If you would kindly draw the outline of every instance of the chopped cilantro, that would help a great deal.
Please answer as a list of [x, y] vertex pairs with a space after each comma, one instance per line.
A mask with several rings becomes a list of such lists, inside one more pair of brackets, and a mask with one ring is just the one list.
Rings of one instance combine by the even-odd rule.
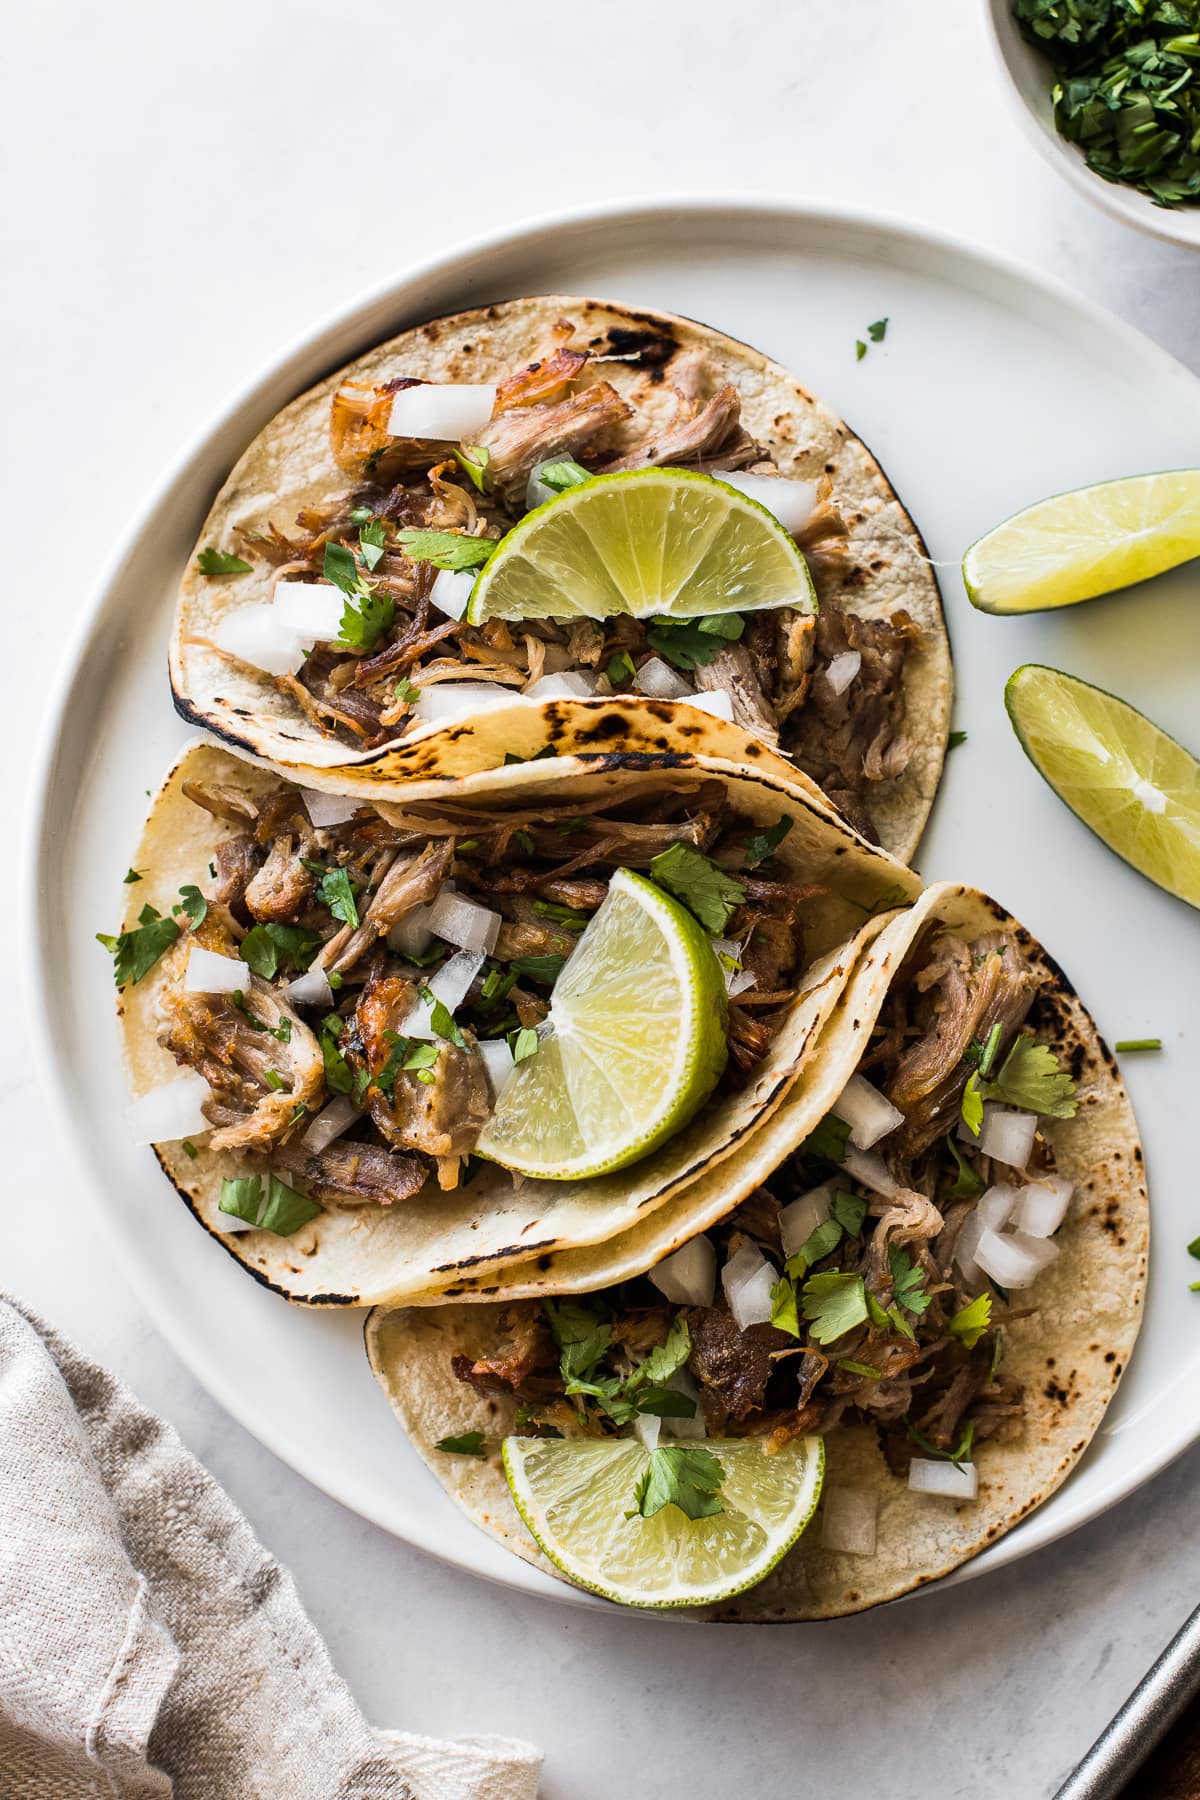
[[324, 1064], [325, 1081], [330, 1092], [336, 1094], [350, 1094], [354, 1087], [354, 1076], [339, 1046], [345, 1023], [339, 1014], [332, 1012], [322, 1020], [320, 1042]]
[[836, 1365], [839, 1370], [859, 1376], [875, 1380], [881, 1379], [881, 1371], [871, 1366], [849, 1359], [839, 1359]]
[[426, 561], [441, 569], [464, 570], [478, 567], [487, 561], [496, 548], [496, 540], [433, 530], [404, 529], [397, 533], [398, 542], [403, 546], [406, 555], [413, 561]]
[[484, 492], [486, 472], [490, 461], [490, 450], [481, 444], [455, 448], [454, 456], [460, 467], [467, 475], [475, 489], [482, 494]]
[[248, 562], [233, 554], [221, 552], [211, 547], [204, 547], [196, 558], [198, 569], [207, 576], [217, 576], [250, 572], [253, 566]]
[[973, 1349], [979, 1340], [990, 1329], [992, 1296], [985, 1291], [952, 1316], [947, 1326], [948, 1335], [961, 1339], [967, 1349]]
[[309, 1199], [288, 1186], [273, 1174], [268, 1175], [266, 1202], [264, 1207], [262, 1179], [257, 1175], [238, 1179], [222, 1179], [219, 1210], [281, 1237], [291, 1236], [302, 1226], [321, 1214], [322, 1209]]
[[183, 1139], [181, 1142], [181, 1147], [190, 1160], [195, 1160], [199, 1153], [197, 1148], [193, 1142], [189, 1139]]
[[269, 922], [256, 924], [246, 934], [238, 948], [238, 955], [254, 973], [267, 980], [273, 979], [283, 965], [290, 961], [299, 972], [307, 971], [322, 941], [320, 936], [302, 927]]
[[539, 900], [534, 902], [534, 911], [538, 916], [550, 919], [573, 932], [579, 932], [585, 929], [590, 921], [589, 915], [572, 908], [545, 901]]
[[1150, 1051], [1161, 1051], [1163, 1046], [1161, 1038], [1148, 1038], [1135, 1040], [1118, 1040], [1115, 1045], [1115, 1050], [1119, 1053]]
[[856, 357], [856, 361], [861, 361], [867, 353], [867, 346], [866, 342], [860, 339], [856, 339], [855, 343]]
[[385, 553], [386, 547], [386, 527], [382, 519], [373, 518], [361, 525], [359, 533], [360, 552], [365, 566], [369, 572], [373, 572]]
[[1194, 1258], [1200, 1259], [1200, 1235], [1189, 1243], [1187, 1247], [1188, 1254]]
[[345, 868], [337, 867], [321, 872], [318, 888], [321, 900], [335, 918], [355, 929], [359, 928], [360, 920], [349, 876]]
[[568, 459], [543, 464], [536, 470], [537, 479], [556, 494], [561, 493], [576, 485], [591, 479], [588, 471], [575, 461]]
[[789, 1260], [787, 1271], [771, 1288], [771, 1305], [770, 1324], [798, 1338], [802, 1335], [799, 1319], [797, 1290], [791, 1275], [791, 1261]]
[[725, 642], [741, 639], [746, 624], [739, 613], [709, 615], [703, 618], [677, 620], [662, 615], [649, 619], [646, 630], [647, 641], [652, 648], [679, 669], [689, 672], [713, 662]]
[[716, 1497], [724, 1480], [724, 1469], [712, 1452], [699, 1446], [686, 1447], [670, 1445], [660, 1447], [652, 1452], [648, 1466], [636, 1486], [634, 1507], [625, 1517], [652, 1517], [667, 1505], [674, 1504], [690, 1519], [714, 1516], [725, 1510]]
[[651, 1350], [626, 1383], [626, 1391], [630, 1392], [645, 1383], [661, 1386], [687, 1362], [692, 1347], [689, 1328], [685, 1317], [681, 1313], [673, 1319], [664, 1344]]
[[161, 916], [155, 908], [147, 904], [141, 910], [137, 927], [114, 936], [97, 933], [97, 939], [113, 956], [114, 979], [118, 990], [138, 983], [178, 939], [181, 929], [173, 919]]
[[535, 851], [535, 843], [531, 834], [522, 828], [513, 832], [513, 840], [526, 856], [532, 856]]
[[[566, 1299], [559, 1301], [543, 1300], [543, 1308], [555, 1340], [562, 1353], [560, 1363], [562, 1376], [568, 1382], [589, 1377], [600, 1361], [612, 1340], [611, 1326], [607, 1323], [599, 1306], [594, 1307], [583, 1301]], [[576, 1391], [568, 1384], [567, 1393]]]
[[800, 1261], [805, 1269], [831, 1253], [841, 1241], [843, 1234], [843, 1227], [836, 1218], [830, 1216], [816, 1226], [795, 1257], [789, 1260], [789, 1272], [793, 1261]]
[[369, 524], [375, 516], [369, 506], [358, 505], [350, 509], [348, 516], [352, 524], [360, 526]]
[[482, 1430], [475, 1430], [454, 1436], [446, 1436], [435, 1443], [435, 1449], [443, 1453], [465, 1455], [481, 1459], [486, 1458], [485, 1435]]
[[801, 1299], [803, 1314], [812, 1327], [811, 1335], [816, 1342], [823, 1344], [833, 1342], [866, 1320], [868, 1312], [864, 1282], [860, 1275], [840, 1272], [831, 1272], [810, 1276], [805, 1283]]
[[966, 1083], [961, 1102], [961, 1115], [969, 1130], [977, 1137], [982, 1126], [984, 1114], [984, 1105], [977, 1072], [973, 1072]]
[[977, 1198], [984, 1190], [984, 1182], [963, 1156], [952, 1134], [944, 1140], [957, 1170], [953, 1183], [939, 1196], [946, 1201]]
[[858, 1237], [866, 1216], [868, 1203], [865, 1198], [845, 1190], [838, 1190], [833, 1195], [831, 1201], [831, 1216], [842, 1228], [848, 1236]]
[[610, 658], [605, 668], [605, 673], [611, 685], [616, 686], [623, 681], [634, 678], [637, 671], [632, 659], [627, 651], [621, 651]]
[[930, 1297], [925, 1290], [925, 1275], [906, 1249], [889, 1245], [888, 1255], [893, 1284], [893, 1292], [896, 1303], [917, 1316], [923, 1315], [930, 1304]]
[[1049, 1047], [1038, 1043], [1030, 1036], [1022, 1034], [1014, 1042], [995, 1079], [985, 1082], [982, 1091], [985, 1098], [1044, 1116], [1069, 1119], [1076, 1114], [1075, 1083]]
[[507, 1035], [507, 1040], [514, 1065], [518, 1064], [536, 1054], [539, 1048], [538, 1034], [535, 1029], [528, 1027], [521, 1027]]
[[552, 987], [561, 973], [567, 958], [561, 955], [547, 954], [512, 958], [509, 967], [515, 978], [525, 977]]
[[423, 984], [418, 989], [421, 998], [430, 1009], [430, 1028], [437, 1036], [461, 1049], [466, 1049], [466, 1043], [450, 1011], [441, 1000], [437, 998], [429, 987]]
[[366, 654], [372, 651], [390, 627], [394, 617], [394, 602], [390, 596], [365, 592], [358, 602], [346, 599], [338, 637], [335, 641], [338, 645]]
[[735, 911], [746, 900], [746, 890], [721, 867], [691, 845], [676, 843], [650, 860], [649, 871], [654, 881], [684, 904], [712, 936], [721, 936]]
[[968, 733], [964, 730], [955, 729], [949, 733], [947, 749], [952, 750], [960, 746], [968, 740]]
[[123, 880], [124, 885], [128, 885], [139, 882], [144, 878], [140, 873], [131, 867], [128, 870]]
[[754, 869], [771, 857], [794, 826], [794, 819], [782, 815], [775, 825], [764, 831], [753, 834], [746, 842], [745, 853], [746, 868]]
[[827, 1113], [800, 1146], [800, 1152], [803, 1156], [823, 1159], [840, 1165], [844, 1162], [849, 1133], [849, 1125], [832, 1113]]
[[393, 691], [394, 696], [408, 704], [412, 704], [420, 697], [421, 689], [406, 678], [395, 684]]
[[872, 343], [879, 343], [885, 339], [889, 318], [885, 317], [868, 325], [868, 335]]
[[976, 1427], [973, 1420], [967, 1422], [958, 1445], [954, 1451], [942, 1450], [917, 1431], [906, 1415], [902, 1421], [910, 1439], [929, 1455], [935, 1458], [952, 1461], [957, 1467], [970, 1459]]
[[1002, 1025], [998, 1020], [992, 1027], [986, 1041], [981, 1047], [978, 1058], [978, 1068], [980, 1076], [984, 1078], [990, 1076], [1000, 1045], [1003, 1033]]

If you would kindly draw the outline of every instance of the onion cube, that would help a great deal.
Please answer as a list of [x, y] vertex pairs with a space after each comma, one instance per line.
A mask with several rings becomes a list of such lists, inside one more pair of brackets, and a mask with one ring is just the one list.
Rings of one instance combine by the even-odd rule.
[[825, 1183], [804, 1194], [781, 1209], [779, 1216], [779, 1225], [784, 1256], [788, 1258], [797, 1253], [812, 1234], [829, 1216], [834, 1188], [833, 1183]]
[[212, 1091], [203, 1077], [195, 1073], [188, 1074], [150, 1089], [127, 1106], [125, 1116], [135, 1144], [142, 1145], [175, 1141], [210, 1130], [210, 1124], [202, 1112], [203, 1103], [211, 1098]]
[[648, 1278], [668, 1300], [676, 1304], [710, 1307], [714, 1296], [716, 1275], [716, 1255], [710, 1240], [702, 1234], [692, 1239], [648, 1271]]
[[904, 1115], [883, 1094], [861, 1075], [853, 1074], [831, 1109], [849, 1128], [849, 1142], [859, 1150], [867, 1151], [879, 1140], [903, 1123]]
[[1057, 1231], [1062, 1223], [1074, 1193], [1074, 1184], [1062, 1176], [1049, 1176], [1029, 1184], [1019, 1191], [1019, 1202], [1014, 1222], [1022, 1232], [1039, 1239], [1048, 1238]]
[[971, 1500], [977, 1498], [978, 1474], [974, 1463], [955, 1464], [951, 1462], [914, 1458], [910, 1465], [908, 1486], [912, 1491], [958, 1500]]
[[488, 423], [496, 402], [497, 385], [489, 383], [422, 383], [396, 392], [389, 417], [388, 431], [391, 436], [459, 443], [470, 442]]
[[[735, 488], [770, 512], [789, 533], [795, 535], [806, 527], [817, 508], [818, 498], [816, 485], [811, 482], [780, 476], [767, 476], [737, 471], [719, 473], [717, 479]], [[811, 603], [804, 610], [811, 610]]]
[[752, 1324], [769, 1322], [772, 1309], [771, 1291], [779, 1279], [777, 1272], [754, 1244], [747, 1243], [724, 1265], [721, 1278], [727, 1303], [739, 1330], [745, 1330]]
[[1032, 1237], [1018, 1230], [1001, 1234], [986, 1229], [981, 1235], [975, 1251], [975, 1262], [991, 1279], [1005, 1289], [1019, 1290], [1031, 1286], [1037, 1277], [1059, 1254], [1058, 1246], [1046, 1239]]
[[239, 959], [226, 956], [194, 944], [190, 947], [184, 980], [184, 991], [192, 993], [233, 993], [244, 990], [250, 985], [251, 973], [247, 965]]

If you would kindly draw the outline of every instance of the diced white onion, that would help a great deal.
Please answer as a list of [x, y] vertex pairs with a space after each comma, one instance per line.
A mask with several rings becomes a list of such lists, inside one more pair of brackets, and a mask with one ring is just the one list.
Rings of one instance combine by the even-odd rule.
[[265, 603], [253, 603], [226, 614], [213, 629], [213, 641], [219, 648], [242, 661], [273, 675], [291, 674], [302, 663], [304, 646], [302, 636], [285, 624], [273, 606]]
[[388, 431], [391, 436], [461, 443], [471, 442], [489, 421], [496, 402], [497, 385], [488, 383], [424, 383], [400, 390], [395, 396], [389, 418]]
[[390, 950], [399, 955], [420, 956], [428, 949], [434, 935], [431, 922], [433, 905], [443, 891], [454, 891], [455, 885], [452, 880], [444, 883], [433, 903], [422, 905], [411, 909], [391, 927], [387, 935], [387, 943]]
[[319, 830], [329, 829], [351, 819], [363, 803], [355, 798], [305, 788], [301, 788], [301, 795], [313, 826]]
[[693, 698], [693, 689], [680, 673], [663, 659], [653, 655], [639, 666], [633, 680], [634, 687], [649, 697], [663, 699]]
[[716, 1255], [710, 1240], [702, 1235], [690, 1240], [647, 1272], [648, 1278], [668, 1300], [676, 1304], [710, 1307], [714, 1296], [716, 1276]]
[[817, 489], [814, 483], [787, 477], [759, 475], [738, 471], [716, 473], [717, 479], [732, 486], [767, 509], [793, 535], [804, 529], [817, 507]]
[[355, 1123], [361, 1114], [348, 1095], [340, 1095], [331, 1100], [315, 1117], [302, 1135], [302, 1141], [308, 1149], [315, 1153], [320, 1152]]
[[429, 909], [428, 924], [434, 935], [466, 951], [490, 953], [494, 950], [502, 922], [500, 914], [450, 889], [443, 888]]
[[339, 635], [346, 602], [340, 590], [330, 582], [309, 583], [281, 581], [275, 585], [273, 597], [274, 612], [284, 625], [308, 643], [335, 640]]
[[843, 1166], [853, 1179], [873, 1192], [885, 1198], [892, 1198], [897, 1193], [899, 1185], [889, 1172], [881, 1157], [875, 1151], [861, 1151], [848, 1143], [845, 1150]]
[[822, 1548], [841, 1553], [860, 1555], [874, 1555], [876, 1551], [878, 1495], [867, 1489], [826, 1486], [822, 1499], [822, 1517], [820, 1541]]
[[778, 1280], [778, 1273], [753, 1243], [745, 1243], [725, 1265], [720, 1275], [727, 1303], [739, 1330], [744, 1330], [752, 1324], [769, 1322], [772, 1308], [771, 1290]]
[[184, 980], [184, 991], [192, 993], [233, 993], [247, 988], [250, 984], [250, 970], [240, 959], [228, 957], [193, 944], [190, 948]]
[[596, 677], [577, 671], [543, 675], [523, 690], [525, 699], [543, 700], [557, 698], [590, 698], [596, 695]]
[[1024, 1169], [1032, 1152], [1038, 1121], [1037, 1114], [998, 1108], [986, 1114], [978, 1142], [982, 1153], [1013, 1168]]
[[683, 1394], [693, 1401], [695, 1410], [692, 1416], [665, 1417], [662, 1422], [665, 1433], [672, 1438], [704, 1439], [707, 1434], [704, 1414], [697, 1385], [686, 1367], [681, 1367], [670, 1376], [664, 1385], [670, 1390]]
[[714, 690], [697, 693], [687, 696], [687, 703], [697, 709], [732, 722], [734, 715], [732, 699], [728, 693], [722, 690]]
[[903, 1122], [904, 1116], [883, 1094], [861, 1075], [853, 1074], [831, 1111], [849, 1127], [849, 1142], [859, 1150], [866, 1151]]
[[634, 1432], [645, 1448], [652, 1453], [658, 1446], [663, 1420], [654, 1414], [638, 1413], [633, 1420]]
[[975, 1463], [955, 1464], [949, 1461], [914, 1458], [910, 1465], [908, 1486], [912, 1491], [958, 1500], [971, 1500], [977, 1497], [978, 1477]]
[[431, 605], [448, 617], [460, 621], [466, 610], [474, 585], [476, 577], [474, 572], [462, 570], [440, 569], [432, 584], [429, 597]]
[[284, 991], [289, 1002], [294, 1005], [304, 1005], [328, 1011], [333, 1005], [333, 992], [326, 971], [321, 968], [312, 968], [287, 984]]
[[825, 671], [825, 678], [834, 694], [839, 697], [849, 686], [860, 672], [862, 661], [861, 653], [857, 651], [848, 651], [837, 654], [830, 662]]
[[753, 973], [743, 970], [733, 972], [726, 971], [728, 997], [734, 998], [756, 985], [757, 978]]
[[496, 683], [445, 681], [423, 688], [414, 709], [415, 717], [425, 721], [443, 723], [511, 703], [514, 697], [509, 690]]
[[[460, 949], [426, 983], [435, 1001], [440, 1001], [452, 1015], [464, 1000], [485, 959], [483, 954]], [[432, 1028], [432, 1005], [419, 999], [399, 1028], [401, 1035], [432, 1041], [436, 1035]]]
[[189, 1073], [149, 1090], [126, 1108], [126, 1118], [134, 1142], [139, 1145], [174, 1141], [210, 1130], [210, 1125], [202, 1111], [202, 1106], [211, 1096], [210, 1086], [199, 1074]]
[[493, 1040], [481, 1040], [477, 1047], [484, 1063], [493, 1098], [497, 1099], [513, 1072], [515, 1065], [506, 1039], [500, 1038]]
[[1048, 1239], [1032, 1237], [1018, 1231], [999, 1233], [985, 1229], [975, 1251], [975, 1262], [991, 1279], [1006, 1289], [1023, 1289], [1030, 1286], [1045, 1268], [1059, 1256], [1058, 1246]]
[[807, 1192], [780, 1210], [779, 1221], [782, 1247], [785, 1258], [796, 1254], [816, 1229], [829, 1217], [834, 1184], [826, 1183]]
[[557, 491], [541, 480], [541, 473], [544, 468], [558, 459], [553, 458], [537, 463], [530, 472], [527, 482], [525, 498], [525, 510], [531, 511], [555, 498]]
[[1000, 1232], [1010, 1219], [1018, 1197], [1018, 1190], [1010, 1184], [996, 1184], [984, 1192], [962, 1226], [955, 1246], [954, 1257], [968, 1283], [974, 1285], [980, 1280], [981, 1272], [975, 1258], [980, 1239], [985, 1231]]
[[1048, 1176], [1019, 1189], [1019, 1202], [1015, 1217], [1015, 1224], [1022, 1232], [1039, 1239], [1050, 1237], [1061, 1225], [1074, 1193], [1074, 1184], [1063, 1176]]

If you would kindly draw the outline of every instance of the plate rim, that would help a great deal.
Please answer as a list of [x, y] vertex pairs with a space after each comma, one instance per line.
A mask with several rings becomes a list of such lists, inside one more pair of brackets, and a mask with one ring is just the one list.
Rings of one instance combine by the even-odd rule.
[[[123, 571], [177, 491], [189, 483], [215, 437], [241, 415], [267, 408], [252, 429], [257, 432], [277, 408], [271, 396], [284, 381], [311, 384], [310, 362], [324, 344], [366, 328], [379, 309], [401, 310], [423, 283], [442, 281], [474, 260], [501, 251], [532, 254], [589, 229], [709, 220], [717, 232], [733, 218], [745, 225], [774, 225], [794, 235], [825, 229], [877, 237], [944, 256], [985, 275], [997, 275], [1076, 315], [1160, 365], [1162, 373], [1195, 390], [1200, 407], [1200, 377], [1136, 326], [1054, 276], [958, 232], [853, 206], [831, 206], [764, 193], [734, 195], [710, 191], [622, 198], [541, 214], [455, 242], [327, 312], [212, 409], [123, 527], [75, 623], [57, 668], [34, 750], [22, 843], [22, 921], [31, 952], [21, 983], [35, 1066], [82, 1190], [104, 1189], [91, 1175], [68, 1099], [50, 1015], [41, 1002], [53, 979], [40, 899], [44, 874], [54, 855], [55, 816], [52, 810], [63, 724], [73, 695], [84, 678], [89, 652], [115, 606]], [[235, 1384], [193, 1352], [192, 1336], [156, 1286], [114, 1211], [102, 1201], [92, 1209], [120, 1271], [156, 1329], [205, 1392], [258, 1442], [319, 1491], [387, 1532], [441, 1561], [494, 1583], [580, 1607], [604, 1604], [510, 1556], [496, 1569], [421, 1532], [404, 1533], [364, 1495], [351, 1497], [328, 1478], [299, 1462], [285, 1436], [241, 1398]], [[916, 1590], [906, 1599], [975, 1578], [1045, 1547], [1101, 1515], [1163, 1470], [1200, 1437], [1200, 1421], [1194, 1430], [1161, 1437], [1153, 1452], [1125, 1478], [1112, 1482], [1091, 1505], [1045, 1504], [995, 1545], [941, 1580]]]

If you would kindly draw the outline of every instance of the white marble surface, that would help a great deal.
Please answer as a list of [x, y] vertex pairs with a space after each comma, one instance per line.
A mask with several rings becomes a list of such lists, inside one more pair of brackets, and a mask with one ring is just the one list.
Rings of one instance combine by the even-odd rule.
[[[41, 677], [148, 489], [227, 397], [313, 321], [455, 238], [582, 201], [731, 187], [873, 208], [949, 229], [1047, 268], [1130, 319], [1200, 369], [1200, 259], [1119, 227], [1062, 186], [1026, 143], [991, 75], [977, 0], [746, 0], [734, 11], [700, 0], [551, 12], [522, 0], [421, 7], [380, 0], [211, 0], [192, 10], [141, 0], [42, 0], [9, 15], [4, 133], [11, 190], [4, 231], [5, 464], [10, 675], [1, 729], [12, 780], [0, 796], [10, 842], [25, 804], [26, 747], [43, 705]], [[14, 1010], [0, 1041], [0, 1110], [10, 1162], [0, 1232], [0, 1278], [126, 1377], [228, 1486], [269, 1546], [289, 1563], [336, 1660], [372, 1718], [432, 1732], [518, 1731], [545, 1745], [547, 1800], [742, 1792], [1037, 1797], [1049, 1794], [1190, 1608], [1200, 1580], [1192, 1491], [1200, 1450], [1088, 1530], [996, 1576], [871, 1616], [813, 1628], [697, 1630], [568, 1610], [513, 1596], [431, 1562], [326, 1501], [224, 1417], [156, 1336], [114, 1266], [85, 1194], [57, 1185], [53, 1144]]]

